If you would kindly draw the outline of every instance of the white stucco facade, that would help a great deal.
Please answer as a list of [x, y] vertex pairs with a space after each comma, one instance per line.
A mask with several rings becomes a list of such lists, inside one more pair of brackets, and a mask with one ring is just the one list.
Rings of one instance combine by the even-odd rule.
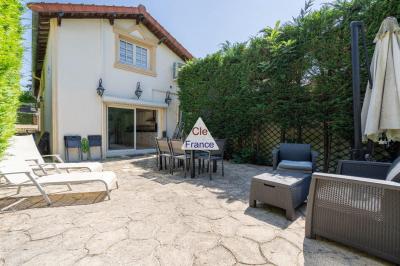
[[[42, 131], [49, 131], [51, 138], [51, 151], [64, 156], [64, 135], [79, 135], [84, 138], [90, 135], [102, 135], [103, 155], [130, 154], [138, 152], [138, 148], [113, 152], [108, 150], [107, 110], [109, 106], [113, 107], [133, 109], [138, 108], [155, 110], [157, 114], [157, 135], [162, 137], [162, 132], [166, 131], [167, 137], [172, 135], [178, 120], [179, 104], [177, 94], [177, 85], [173, 78], [173, 66], [175, 62], [184, 63], [182, 59], [161, 42], [147, 29], [141, 24], [137, 25], [135, 20], [123, 19], [116, 19], [112, 26], [107, 19], [63, 19], [61, 25], [57, 25], [56, 18], [50, 20], [49, 38], [42, 73], [41, 89], [43, 116]], [[154, 49], [149, 55], [149, 61], [153, 60], [152, 65], [152, 73], [141, 73], [118, 67], [119, 55], [118, 46], [119, 38], [123, 35], [135, 41], [151, 44]], [[96, 91], [101, 77], [105, 91], [103, 97], [98, 96]], [[135, 95], [136, 82], [140, 82], [143, 92], [139, 100]], [[165, 104], [166, 91], [171, 91], [172, 102], [169, 106]]]

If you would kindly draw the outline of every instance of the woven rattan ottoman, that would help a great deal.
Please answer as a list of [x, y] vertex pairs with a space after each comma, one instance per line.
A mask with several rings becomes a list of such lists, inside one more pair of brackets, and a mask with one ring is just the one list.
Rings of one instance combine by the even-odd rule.
[[290, 220], [295, 220], [295, 208], [302, 204], [306, 199], [308, 195], [311, 178], [311, 173], [287, 172], [276, 172], [274, 173], [266, 173], [252, 177], [249, 202], [251, 207], [256, 207], [257, 200], [258, 201], [287, 210], [286, 211], [286, 217]]

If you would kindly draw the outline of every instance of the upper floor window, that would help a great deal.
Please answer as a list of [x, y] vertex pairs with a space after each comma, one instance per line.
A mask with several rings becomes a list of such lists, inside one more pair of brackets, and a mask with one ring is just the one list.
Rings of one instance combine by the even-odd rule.
[[114, 26], [113, 30], [115, 34], [115, 56], [114, 67], [122, 70], [134, 72], [145, 75], [156, 77], [156, 70], [158, 39], [147, 36], [142, 29], [135, 25], [136, 31], [132, 29], [127, 30]]
[[148, 63], [148, 49], [134, 44], [127, 41], [121, 39], [120, 41], [119, 52], [119, 59], [120, 63], [129, 65], [143, 69], [147, 70], [149, 68]]

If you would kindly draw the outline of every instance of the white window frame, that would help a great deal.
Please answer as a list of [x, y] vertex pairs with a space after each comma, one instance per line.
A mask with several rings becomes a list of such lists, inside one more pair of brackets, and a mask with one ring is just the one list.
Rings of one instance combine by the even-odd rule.
[[[150, 69], [149, 65], [150, 59], [150, 50], [146, 47], [138, 45], [132, 42], [130, 42], [120, 37], [119, 42], [119, 62], [122, 64], [132, 66], [139, 69], [148, 70]], [[137, 64], [137, 51], [138, 47], [140, 49], [144, 49], [146, 52], [146, 68], [141, 65]], [[132, 63], [128, 62], [127, 57], [128, 48], [128, 44], [132, 46]], [[121, 57], [121, 48], [122, 50], [121, 43], [125, 43], [125, 52], [124, 50], [125, 56], [124, 61]]]

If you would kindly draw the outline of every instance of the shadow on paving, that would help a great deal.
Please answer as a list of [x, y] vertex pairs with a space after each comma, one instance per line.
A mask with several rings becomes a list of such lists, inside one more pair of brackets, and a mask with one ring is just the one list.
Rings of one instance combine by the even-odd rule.
[[[137, 176], [145, 178], [163, 185], [186, 183], [206, 189], [212, 193], [216, 194], [218, 199], [223, 199], [227, 203], [232, 203], [240, 201], [248, 205], [251, 178], [252, 176], [271, 171], [270, 168], [243, 164], [234, 164], [227, 162], [225, 164], [225, 175], [221, 176], [221, 166], [219, 162], [217, 172], [212, 174], [212, 180], [210, 180], [207, 171], [198, 175], [198, 165], [196, 162], [196, 177], [191, 179], [189, 171], [184, 179], [184, 173], [182, 168], [176, 169], [173, 175], [169, 174], [169, 170], [158, 170], [155, 157], [142, 157], [130, 163], [136, 167], [145, 170]], [[244, 214], [252, 217], [264, 222], [278, 227], [285, 230], [292, 222], [286, 219], [285, 215], [285, 211], [265, 204], [261, 204], [256, 208], [248, 207], [244, 212]], [[303, 212], [298, 210], [297, 216], [303, 216]]]
[[20, 197], [8, 197], [0, 199], [0, 209], [7, 211], [18, 211], [37, 208], [54, 207], [76, 206], [79, 205], [87, 205], [97, 203], [104, 201], [107, 197], [106, 192], [85, 192], [81, 193], [52, 194], [48, 195], [52, 203], [49, 207], [41, 195], [34, 196]]
[[[316, 239], [312, 239], [304, 238], [303, 245], [303, 249], [304, 265], [360, 265], [355, 262], [364, 258], [366, 258], [365, 265], [394, 265], [394, 264], [372, 255], [352, 247], [341, 244], [327, 239], [322, 237], [317, 236]], [[339, 256], [341, 260], [338, 261]]]

